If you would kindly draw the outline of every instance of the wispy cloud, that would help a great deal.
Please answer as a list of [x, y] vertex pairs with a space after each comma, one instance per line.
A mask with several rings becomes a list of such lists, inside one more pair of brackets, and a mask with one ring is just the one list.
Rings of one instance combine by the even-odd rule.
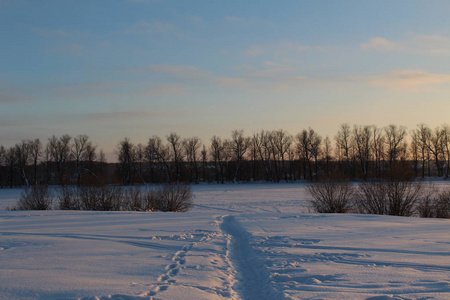
[[201, 69], [196, 67], [185, 65], [153, 65], [146, 68], [147, 69], [156, 72], [168, 74], [176, 78], [181, 79], [185, 81], [195, 81], [205, 83], [211, 83], [220, 85], [225, 86], [234, 86], [241, 85], [245, 83], [245, 79], [238, 77], [220, 76], [209, 71]]
[[388, 52], [397, 52], [414, 54], [425, 55], [450, 55], [450, 38], [442, 35], [410, 35], [404, 39], [396, 41], [387, 39], [382, 37], [375, 37], [360, 45], [361, 50], [379, 51]]
[[123, 82], [101, 82], [97, 83], [82, 83], [63, 86], [53, 88], [54, 92], [52, 95], [55, 98], [90, 99], [95, 98], [99, 99], [103, 98], [112, 99], [130, 99], [138, 97], [146, 97], [150, 98], [163, 95], [176, 95], [187, 94], [187, 89], [183, 86], [171, 84], [158, 87], [151, 87], [155, 85], [150, 82], [133, 83]]
[[134, 24], [122, 30], [114, 32], [115, 34], [122, 35], [136, 35], [159, 36], [164, 35], [166, 36], [170, 36], [178, 38], [182, 38], [186, 39], [188, 38], [182, 29], [181, 29], [172, 23], [160, 21], [159, 20], [155, 20], [150, 22], [146, 21], [141, 21]]
[[104, 81], [100, 82], [77, 82], [66, 84], [52, 84], [33, 87], [18, 87], [14, 88], [3, 86], [0, 81], [0, 103], [17, 103], [35, 101], [38, 99], [47, 100], [60, 100], [62, 99], [70, 101], [82, 101], [100, 99], [119, 100], [124, 99], [149, 98], [167, 95], [178, 95], [187, 94], [188, 90], [185, 86], [177, 84], [165, 84], [146, 81], [138, 82], [114, 81]]
[[33, 28], [30, 30], [36, 34], [43, 37], [48, 38], [82, 38], [91, 36], [92, 34], [88, 32], [74, 31], [69, 31], [58, 28], [59, 29], [39, 28]]
[[15, 124], [13, 124], [13, 123], [5, 121], [0, 121], [0, 128], [9, 127]]
[[146, 70], [170, 75], [179, 80], [186, 82], [198, 82], [204, 84], [209, 84], [221, 86], [238, 88], [258, 93], [262, 91], [273, 90], [286, 90], [294, 87], [298, 87], [300, 83], [306, 83], [308, 78], [301, 74], [291, 66], [286, 64], [269, 61], [263, 61], [259, 67], [255, 67], [247, 65], [237, 68], [232, 76], [226, 76], [192, 66], [182, 65], [155, 65], [146, 67]]
[[82, 45], [78, 43], [71, 43], [73, 44], [68, 44], [55, 47], [53, 50], [53, 52], [66, 53], [80, 53], [84, 51], [85, 49], [86, 48]]
[[261, 45], [253, 45], [244, 51], [247, 56], [258, 56], [262, 55], [266, 52], [266, 48]]
[[0, 93], [0, 103], [4, 103], [4, 104], [8, 103], [12, 104], [13, 103], [21, 103], [34, 101], [36, 100], [32, 97], [26, 95], [16, 94], [12, 94]]
[[135, 91], [135, 95], [150, 97], [152, 97], [160, 95], [178, 95], [187, 94], [187, 90], [185, 87], [177, 86], [169, 86], [161, 88], [146, 89], [136, 92]]
[[247, 77], [273, 78], [279, 76], [292, 76], [296, 73], [292, 66], [286, 64], [282, 64], [270, 61], [265, 61], [261, 63], [261, 68], [250, 67], [250, 66], [246, 67], [243, 74]]
[[107, 112], [91, 113], [87, 114], [87, 118], [91, 120], [114, 120], [112, 121], [123, 120], [141, 119], [152, 118], [158, 118], [170, 116], [174, 114], [165, 112], [155, 111], [119, 111], [117, 112]]
[[371, 80], [369, 81], [369, 85], [386, 88], [390, 90], [398, 91], [413, 92], [428, 90], [444, 84], [450, 84], [450, 74], [440, 74], [430, 73], [426, 71], [420, 70], [401, 70], [397, 71], [394, 71], [376, 76]]
[[360, 48], [364, 50], [368, 50], [387, 51], [393, 51], [400, 50], [401, 46], [398, 44], [381, 37], [377, 37], [371, 39], [367, 42], [361, 45]]
[[281, 41], [281, 42], [266, 44], [256, 44], [251, 46], [244, 51], [245, 56], [250, 56], [275, 55], [285, 56], [295, 54], [312, 50], [322, 50], [326, 48], [322, 46], [310, 46], [295, 42]]
[[246, 21], [246, 19], [241, 17], [236, 16], [232, 16], [228, 15], [229, 16], [225, 16], [225, 20], [229, 22], [242, 22]]
[[20, 103], [31, 102], [36, 100], [29, 88], [25, 88], [13, 87], [9, 86], [7, 80], [2, 80], [0, 77], [0, 104], [15, 104]]
[[204, 78], [208, 76], [209, 72], [206, 71], [199, 68], [187, 65], [153, 65], [149, 67], [148, 67], [151, 71], [164, 73], [172, 75], [178, 77], [194, 79], [197, 78]]

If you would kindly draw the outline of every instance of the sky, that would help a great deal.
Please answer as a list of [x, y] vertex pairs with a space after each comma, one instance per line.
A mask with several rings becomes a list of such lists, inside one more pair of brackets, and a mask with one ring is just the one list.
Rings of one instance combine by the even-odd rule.
[[106, 0], [0, 0], [0, 145], [10, 146], [22, 140], [40, 138], [45, 143], [50, 136], [87, 134], [93, 142], [111, 156], [118, 142], [126, 136], [136, 143], [146, 143], [153, 134], [164, 138], [172, 131], [184, 138], [198, 136], [207, 146], [212, 135], [228, 138], [233, 130], [242, 128], [247, 136], [260, 130], [284, 129], [293, 135], [310, 126], [323, 136], [333, 138], [341, 123], [384, 126], [391, 124], [403, 125], [411, 130], [423, 122], [433, 128], [449, 122], [450, 104], [450, 0], [413, 1], [370, 1], [348, 0], [286, 1]]

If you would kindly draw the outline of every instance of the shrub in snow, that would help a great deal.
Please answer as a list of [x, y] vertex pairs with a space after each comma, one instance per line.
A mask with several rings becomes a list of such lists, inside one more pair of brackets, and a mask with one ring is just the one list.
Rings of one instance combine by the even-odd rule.
[[421, 181], [416, 181], [413, 175], [409, 170], [405, 170], [403, 166], [399, 165], [394, 167], [386, 173], [384, 177], [370, 181], [364, 182], [359, 185], [355, 200], [355, 205], [361, 213], [402, 216], [409, 216], [413, 215], [418, 207], [418, 205], [422, 200], [423, 206], [423, 211], [418, 213], [427, 215], [426, 207], [431, 200], [433, 187], [426, 185]]
[[437, 218], [450, 218], [450, 187], [445, 190], [440, 192], [437, 199], [435, 209]]
[[311, 183], [308, 185], [307, 189], [313, 198], [311, 201], [311, 205], [316, 212], [323, 213], [347, 213], [350, 209], [352, 196], [354, 193], [354, 189], [350, 181], [340, 179], [325, 179], [320, 181]]
[[121, 206], [122, 194], [122, 190], [120, 187], [108, 185], [100, 185], [98, 186], [82, 186], [78, 188], [78, 192], [79, 200], [81, 204], [83, 210], [110, 211], [116, 211], [120, 210]]
[[145, 194], [142, 190], [140, 186], [132, 186], [134, 187], [129, 187], [124, 189], [121, 209], [125, 211], [138, 211], [147, 210], [146, 207], [144, 199], [144, 194]]
[[406, 180], [382, 179], [360, 183], [355, 199], [355, 205], [360, 213], [403, 216], [410, 216], [414, 214], [417, 208], [419, 215], [427, 216], [430, 212], [427, 210], [431, 209], [430, 205], [433, 201], [433, 193], [432, 186], [426, 186], [422, 181]]
[[366, 214], [377, 214], [381, 215], [388, 214], [388, 203], [387, 199], [386, 186], [383, 182], [374, 180], [360, 183], [357, 190], [355, 194], [355, 205], [357, 208], [358, 212]]
[[420, 201], [417, 207], [418, 212], [420, 217], [437, 218], [450, 218], [450, 190], [448, 187], [446, 190], [440, 191], [434, 198], [431, 194]]
[[445, 197], [445, 192], [436, 199], [435, 186], [431, 183], [425, 184], [423, 181], [417, 180], [409, 169], [402, 165], [396, 165], [386, 172], [382, 178], [379, 178], [359, 184], [355, 199], [355, 205], [360, 213], [377, 214], [383, 215], [410, 216], [416, 213], [422, 217], [436, 217], [439, 211], [443, 210], [436, 208], [438, 204], [445, 206], [445, 201], [439, 200]]
[[71, 186], [65, 186], [61, 188], [58, 195], [59, 201], [59, 208], [65, 210], [85, 210], [108, 211], [154, 211], [156, 210], [166, 212], [186, 212], [192, 205], [193, 196], [189, 185], [177, 184], [168, 184], [162, 186], [158, 189], [146, 189], [139, 186], [122, 188], [110, 185], [91, 185], [75, 187]]
[[58, 193], [59, 205], [59, 209], [64, 210], [78, 210], [82, 209], [82, 207], [79, 196], [78, 195], [78, 188], [73, 186], [67, 186], [67, 185], [61, 187]]
[[157, 210], [165, 212], [184, 212], [188, 210], [192, 205], [192, 201], [193, 197], [190, 185], [178, 184], [166, 184], [156, 191], [154, 195], [149, 195], [150, 198], [149, 201], [152, 206], [151, 210]]
[[151, 211], [158, 210], [158, 205], [159, 207], [158, 201], [159, 203], [157, 196], [157, 191], [155, 190], [149, 190], [145, 193], [143, 193], [143, 204], [145, 208], [146, 211]]
[[50, 194], [48, 187], [45, 185], [34, 185], [36, 186], [28, 187], [23, 191], [19, 200], [17, 209], [22, 210], [48, 210], [52, 209], [52, 204], [53, 200]]
[[127, 210], [131, 210], [128, 203], [127, 197], [123, 197], [123, 192], [121, 188], [116, 186], [101, 184], [97, 185], [67, 186], [61, 187], [58, 195], [59, 201], [59, 208], [63, 210], [85, 210], [108, 211]]

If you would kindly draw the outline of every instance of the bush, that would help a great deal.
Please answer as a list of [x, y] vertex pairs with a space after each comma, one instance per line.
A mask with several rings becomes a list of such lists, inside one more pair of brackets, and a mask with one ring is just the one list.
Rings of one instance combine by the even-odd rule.
[[311, 205], [316, 212], [323, 213], [345, 213], [350, 210], [351, 200], [354, 193], [354, 189], [350, 181], [339, 179], [326, 179], [321, 181], [310, 183], [307, 188], [314, 200], [311, 200]]
[[142, 191], [140, 186], [136, 186], [132, 187], [129, 187], [124, 190], [123, 195], [122, 205], [121, 209], [125, 211], [140, 211], [147, 210], [146, 207], [144, 200], [144, 194]]
[[149, 193], [147, 198], [148, 202], [151, 206], [151, 210], [157, 210], [165, 212], [184, 212], [188, 210], [192, 205], [192, 201], [193, 197], [190, 185], [176, 184], [167, 184], [163, 186], [153, 194]]
[[59, 191], [58, 197], [59, 201], [59, 209], [64, 210], [81, 210], [82, 206], [78, 194], [78, 188], [73, 186], [62, 186]]
[[[410, 216], [414, 214], [416, 210], [416, 206], [422, 201], [425, 206], [433, 195], [430, 193], [431, 187], [427, 188], [422, 181], [415, 182], [414, 179], [405, 179], [387, 178], [361, 183], [358, 188], [355, 199], [355, 204], [360, 213], [402, 216]], [[424, 214], [426, 214], [424, 205]]]
[[431, 194], [422, 200], [419, 204], [417, 208], [420, 217], [435, 218], [450, 218], [450, 188], [439, 192], [435, 198]]
[[388, 203], [385, 183], [381, 181], [372, 181], [368, 182], [363, 182], [359, 184], [357, 191], [355, 194], [355, 205], [359, 213], [372, 214], [377, 214], [381, 215], [388, 214]]
[[121, 209], [122, 191], [120, 187], [108, 185], [100, 185], [98, 186], [82, 186], [78, 188], [79, 194], [79, 199], [81, 206], [83, 210], [108, 211], [117, 211]]
[[402, 216], [412, 216], [419, 208], [419, 203], [423, 202], [423, 214], [427, 214], [426, 210], [426, 206], [430, 199], [426, 199], [432, 197], [432, 193], [433, 187], [425, 185], [422, 181], [416, 181], [413, 172], [403, 164], [399, 164], [394, 166], [383, 174], [383, 177], [374, 180], [361, 183], [358, 188], [355, 199], [355, 205], [360, 213]]
[[437, 218], [450, 218], [450, 188], [445, 189], [447, 190], [442, 191], [438, 194], [438, 198], [436, 202], [436, 207], [435, 209]]
[[19, 200], [17, 209], [22, 210], [48, 210], [52, 209], [53, 200], [50, 194], [49, 188], [45, 185], [35, 185], [30, 188], [28, 187], [23, 191]]
[[153, 211], [158, 209], [157, 191], [153, 190], [148, 190], [147, 192], [142, 195], [143, 203], [143, 205], [145, 209], [145, 211]]
[[190, 186], [179, 184], [167, 184], [155, 190], [149, 189], [143, 189], [139, 186], [125, 188], [123, 189], [119, 187], [110, 185], [94, 185], [75, 187], [66, 186], [61, 188], [58, 196], [59, 200], [59, 208], [65, 210], [84, 210], [107, 211], [154, 211], [156, 210], [166, 212], [186, 212], [192, 205], [192, 201], [193, 197]]

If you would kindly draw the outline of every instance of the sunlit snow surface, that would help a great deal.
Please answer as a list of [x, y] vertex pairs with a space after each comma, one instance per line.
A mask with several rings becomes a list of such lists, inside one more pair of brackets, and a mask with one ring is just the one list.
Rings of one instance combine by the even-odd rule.
[[[282, 299], [450, 299], [450, 220], [409, 218], [365, 215], [322, 215], [309, 213], [305, 184], [239, 184], [194, 186], [195, 206], [189, 213], [88, 212], [70, 211], [0, 211], [0, 299]], [[21, 190], [0, 190], [0, 209], [13, 206]]]

